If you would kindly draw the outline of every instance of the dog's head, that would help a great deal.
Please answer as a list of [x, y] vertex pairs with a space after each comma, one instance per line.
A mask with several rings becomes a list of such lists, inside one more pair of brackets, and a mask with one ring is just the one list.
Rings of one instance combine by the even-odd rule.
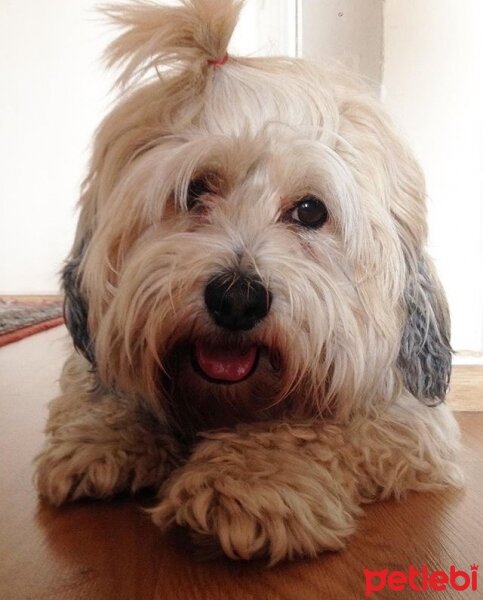
[[302, 419], [319, 414], [343, 419], [356, 412], [373, 410], [396, 396], [404, 385], [420, 399], [431, 403], [444, 396], [449, 374], [448, 318], [444, 298], [423, 250], [426, 238], [424, 181], [417, 164], [393, 131], [379, 104], [344, 72], [317, 67], [299, 59], [226, 57], [226, 48], [241, 6], [234, 0], [185, 0], [178, 8], [141, 4], [105, 9], [126, 31], [107, 50], [111, 63], [125, 65], [120, 80], [124, 95], [98, 131], [91, 169], [84, 189], [76, 244], [64, 272], [67, 322], [77, 346], [94, 365], [103, 384], [144, 400], [170, 418], [202, 428], [289, 414]]

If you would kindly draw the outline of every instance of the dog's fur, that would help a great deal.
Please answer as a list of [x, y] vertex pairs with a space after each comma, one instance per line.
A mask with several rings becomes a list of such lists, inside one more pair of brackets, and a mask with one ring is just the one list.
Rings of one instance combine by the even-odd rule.
[[[153, 521], [163, 529], [175, 523], [190, 529], [198, 543], [219, 546], [231, 558], [269, 557], [271, 562], [343, 547], [363, 503], [416, 490], [435, 490], [462, 482], [455, 460], [459, 431], [444, 401], [450, 374], [449, 318], [445, 298], [426, 251], [425, 185], [420, 169], [379, 105], [352, 76], [332, 67], [320, 68], [301, 59], [229, 57], [225, 65], [213, 63], [223, 58], [242, 4], [236, 0], [184, 0], [175, 8], [143, 2], [104, 9], [125, 31], [108, 49], [109, 64], [123, 66], [119, 81], [123, 96], [98, 129], [89, 176], [84, 185], [76, 241], [63, 273], [66, 321], [76, 349], [65, 365], [61, 380], [62, 394], [51, 403], [46, 445], [37, 460], [37, 483], [40, 494], [55, 505], [85, 496], [105, 498], [125, 489], [159, 488], [159, 503], [152, 511]], [[213, 277], [226, 272], [254, 273], [272, 295], [271, 311], [253, 330], [226, 333], [209, 317], [204, 300], [204, 288]], [[245, 381], [230, 385], [206, 381], [193, 370], [188, 353], [193, 341], [207, 338], [222, 345], [261, 347], [258, 367]], [[299, 199], [309, 194], [324, 200], [329, 216], [322, 228], [310, 230], [287, 218]], [[203, 196], [200, 210], [188, 210], [186, 195], [191, 179], [209, 176], [211, 191]]]

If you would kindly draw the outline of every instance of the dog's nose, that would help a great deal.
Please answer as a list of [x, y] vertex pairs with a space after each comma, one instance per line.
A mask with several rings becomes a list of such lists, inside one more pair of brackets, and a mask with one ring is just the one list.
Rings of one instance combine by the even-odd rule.
[[236, 275], [224, 274], [211, 280], [206, 287], [204, 296], [206, 305], [211, 316], [219, 326], [232, 331], [251, 329], [268, 314], [271, 304], [271, 294], [259, 279], [237, 274]]

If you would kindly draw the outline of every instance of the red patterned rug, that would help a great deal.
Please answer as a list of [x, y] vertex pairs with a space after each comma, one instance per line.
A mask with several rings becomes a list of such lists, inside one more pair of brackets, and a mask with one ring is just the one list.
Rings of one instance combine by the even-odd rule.
[[62, 316], [63, 312], [63, 300], [57, 296], [52, 299], [40, 298], [33, 299], [31, 298], [27, 299], [0, 297], [0, 347], [12, 342], [19, 340], [36, 333], [62, 324], [64, 321]]

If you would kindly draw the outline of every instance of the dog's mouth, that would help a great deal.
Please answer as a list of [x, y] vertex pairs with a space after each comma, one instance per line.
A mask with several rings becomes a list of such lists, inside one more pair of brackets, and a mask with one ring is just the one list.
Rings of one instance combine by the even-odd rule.
[[233, 384], [241, 382], [247, 379], [256, 371], [258, 364], [260, 352], [260, 347], [255, 344], [240, 346], [231, 346], [215, 345], [207, 341], [199, 340], [192, 345], [191, 360], [193, 368], [198, 374], [206, 380], [212, 383], [223, 384]]

